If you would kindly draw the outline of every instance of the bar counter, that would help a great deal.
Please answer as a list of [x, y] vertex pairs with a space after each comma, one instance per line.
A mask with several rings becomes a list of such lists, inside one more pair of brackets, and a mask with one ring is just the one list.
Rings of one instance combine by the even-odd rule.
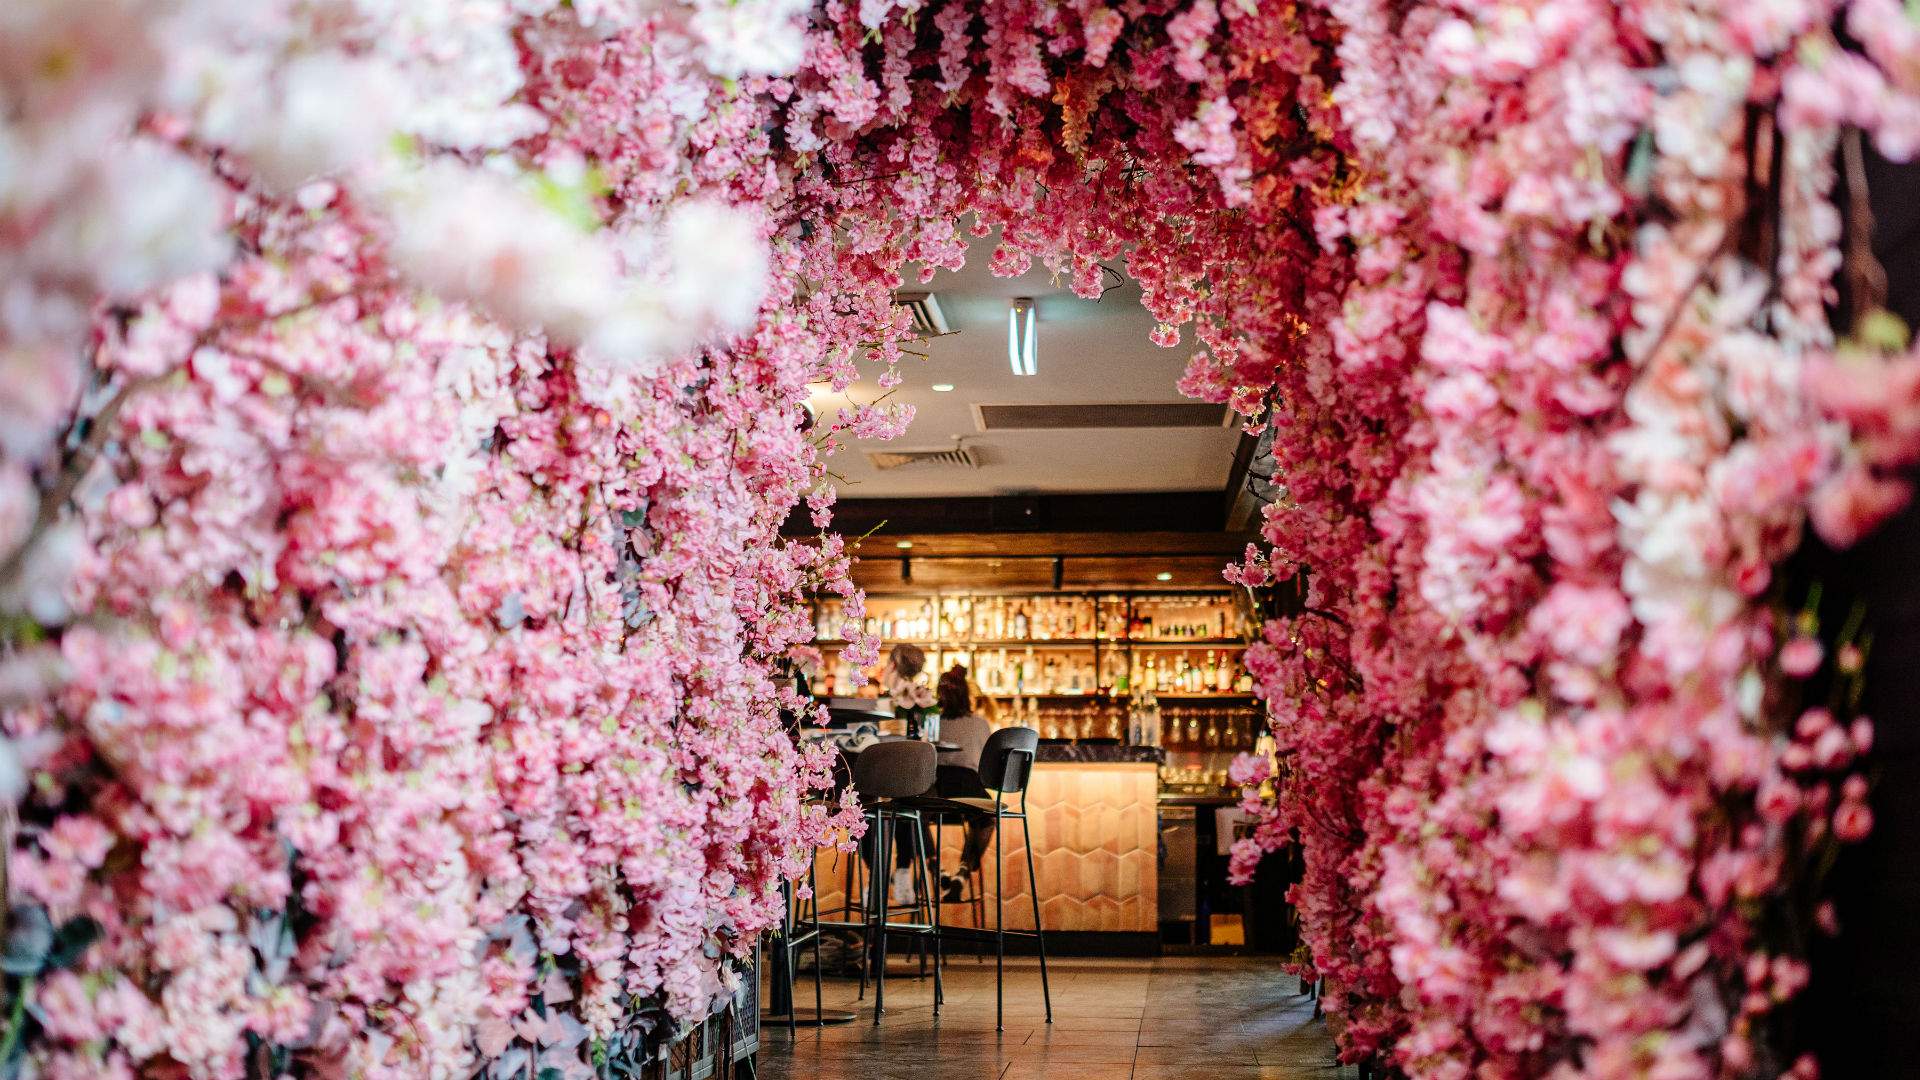
[[[1158, 935], [1158, 765], [1162, 752], [1144, 746], [1042, 744], [1029, 787], [1028, 804], [1042, 917], [1048, 933]], [[1030, 930], [1033, 924], [1028, 871], [1020, 821], [1004, 820], [1001, 838], [1007, 929]], [[973, 902], [943, 904], [941, 922], [958, 927], [993, 927], [993, 846], [990, 842], [978, 882], [983, 896], [978, 923]], [[859, 857], [826, 849], [816, 862], [822, 908], [829, 911], [843, 903], [847, 860]], [[952, 823], [942, 833], [941, 867], [950, 873], [957, 864], [964, 830]], [[1008, 808], [1018, 810], [1017, 795]]]

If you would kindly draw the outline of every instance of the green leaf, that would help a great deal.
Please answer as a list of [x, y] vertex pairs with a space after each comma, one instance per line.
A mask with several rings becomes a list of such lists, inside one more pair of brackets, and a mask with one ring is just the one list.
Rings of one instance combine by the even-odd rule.
[[1862, 318], [1853, 336], [1864, 344], [1884, 352], [1901, 352], [1907, 349], [1910, 339], [1910, 330], [1900, 317], [1884, 309], [1876, 309]]
[[62, 925], [54, 936], [51, 949], [47, 957], [47, 967], [53, 969], [63, 969], [72, 967], [79, 961], [86, 951], [102, 935], [102, 926], [89, 916], [79, 916]]
[[589, 232], [600, 229], [602, 222], [594, 202], [596, 184], [602, 183], [590, 170], [576, 182], [563, 184], [544, 172], [532, 176], [534, 195], [541, 204], [583, 231]]

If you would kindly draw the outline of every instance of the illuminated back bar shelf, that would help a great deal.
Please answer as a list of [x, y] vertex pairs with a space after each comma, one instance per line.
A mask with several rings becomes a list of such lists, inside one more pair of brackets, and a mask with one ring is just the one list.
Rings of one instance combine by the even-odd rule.
[[[886, 647], [910, 643], [927, 651], [930, 671], [942, 671], [957, 662], [969, 668], [979, 689], [995, 697], [1064, 697], [1099, 694], [1124, 695], [1143, 685], [1158, 694], [1244, 699], [1252, 689], [1240, 661], [1251, 620], [1237, 593], [1223, 589], [1211, 591], [1125, 592], [946, 592], [868, 597], [863, 627]], [[827, 661], [815, 688], [825, 695], [858, 693], [867, 680], [839, 660], [845, 621], [839, 600], [822, 600], [815, 607], [817, 642]]]
[[[1018, 724], [1034, 728], [1051, 744], [1149, 745], [1161, 751], [1160, 788], [1162, 795], [1232, 797], [1226, 773], [1234, 755], [1253, 748], [1263, 713], [1242, 663], [1253, 621], [1240, 593], [1221, 590], [959, 591], [896, 592], [868, 598], [862, 627], [882, 640], [882, 656], [895, 645], [912, 644], [927, 652], [928, 682], [956, 663], [966, 667], [984, 701], [978, 709], [997, 725]], [[838, 600], [818, 601], [814, 618], [824, 661], [812, 684], [821, 697], [876, 694], [875, 669], [860, 671], [843, 660], [845, 616]]]

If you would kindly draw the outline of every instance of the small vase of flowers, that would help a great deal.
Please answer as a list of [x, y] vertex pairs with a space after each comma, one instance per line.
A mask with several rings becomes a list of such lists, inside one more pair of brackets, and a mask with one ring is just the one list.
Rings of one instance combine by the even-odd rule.
[[936, 698], [932, 689], [919, 680], [925, 669], [925, 653], [912, 645], [900, 645], [891, 650], [887, 667], [882, 680], [883, 688], [891, 700], [895, 716], [905, 720], [907, 738], [934, 738], [938, 720], [933, 708]]

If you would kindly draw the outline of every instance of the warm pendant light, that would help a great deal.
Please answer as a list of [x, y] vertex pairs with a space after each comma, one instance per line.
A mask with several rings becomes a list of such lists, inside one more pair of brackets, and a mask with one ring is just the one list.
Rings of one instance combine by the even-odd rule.
[[1008, 355], [1013, 374], [1031, 376], [1037, 374], [1037, 343], [1036, 314], [1032, 298], [1016, 298], [1010, 306], [1008, 328]]

